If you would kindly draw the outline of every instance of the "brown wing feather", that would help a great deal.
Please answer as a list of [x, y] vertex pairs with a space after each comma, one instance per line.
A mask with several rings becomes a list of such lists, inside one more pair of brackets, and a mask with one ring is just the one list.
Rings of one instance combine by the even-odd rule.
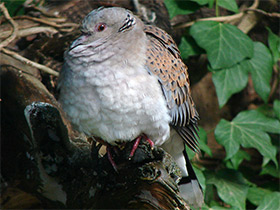
[[193, 101], [191, 97], [187, 67], [183, 62], [181, 58], [180, 53], [173, 39], [164, 31], [154, 26], [147, 25], [144, 29], [149, 41], [147, 52], [147, 62], [146, 64], [149, 72], [157, 76], [167, 103], [172, 119], [171, 126], [173, 126], [179, 134], [185, 141], [190, 148], [196, 151], [198, 150], [197, 133], [197, 125], [198, 115]]

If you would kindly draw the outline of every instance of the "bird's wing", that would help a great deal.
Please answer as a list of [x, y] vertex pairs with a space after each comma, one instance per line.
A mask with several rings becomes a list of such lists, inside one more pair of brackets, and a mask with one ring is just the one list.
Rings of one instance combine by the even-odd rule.
[[162, 89], [172, 120], [171, 125], [179, 134], [191, 149], [198, 152], [197, 131], [197, 121], [199, 117], [190, 93], [190, 84], [187, 71], [187, 67], [183, 62], [181, 58], [180, 53], [172, 37], [162, 30], [154, 26], [146, 25], [144, 30], [149, 40], [148, 48], [146, 54], [147, 58], [146, 65], [149, 72], [157, 77]]

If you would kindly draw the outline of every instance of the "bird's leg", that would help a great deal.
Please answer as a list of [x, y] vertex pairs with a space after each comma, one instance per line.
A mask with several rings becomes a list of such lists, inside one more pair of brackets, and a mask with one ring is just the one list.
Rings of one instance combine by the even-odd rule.
[[131, 160], [131, 159], [134, 155], [135, 152], [138, 147], [139, 144], [142, 137], [141, 135], [138, 137], [137, 137], [131, 151], [129, 156], [129, 160]]
[[118, 172], [116, 163], [114, 162], [111, 152], [111, 146], [107, 145], [106, 149], [107, 153], [108, 159], [110, 162], [115, 171]]
[[135, 152], [139, 145], [141, 138], [142, 140], [142, 136], [145, 138], [145, 139], [150, 145], [153, 150], [154, 146], [154, 142], [150, 139], [146, 136], [148, 135], [143, 134], [143, 135], [139, 135], [141, 136], [137, 137], [131, 151], [129, 156], [129, 160], [131, 160], [131, 159], [134, 155]]
[[150, 139], [147, 137], [148, 136], [144, 134], [144, 137], [146, 141], [150, 144], [152, 150], [154, 147], [154, 142]]

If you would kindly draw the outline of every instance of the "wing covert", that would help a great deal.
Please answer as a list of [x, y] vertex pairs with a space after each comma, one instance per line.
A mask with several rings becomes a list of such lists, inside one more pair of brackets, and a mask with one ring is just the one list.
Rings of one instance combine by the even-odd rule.
[[149, 72], [157, 77], [162, 89], [172, 120], [171, 125], [185, 141], [190, 148], [196, 151], [198, 150], [197, 133], [197, 125], [198, 115], [193, 101], [191, 97], [187, 67], [183, 62], [181, 58], [180, 53], [173, 39], [164, 31], [152, 25], [147, 25], [144, 29], [149, 41], [147, 52], [147, 60], [146, 64]]

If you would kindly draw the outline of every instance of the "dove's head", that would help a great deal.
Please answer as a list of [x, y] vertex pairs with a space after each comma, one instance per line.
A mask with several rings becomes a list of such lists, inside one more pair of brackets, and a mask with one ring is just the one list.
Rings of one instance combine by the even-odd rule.
[[137, 31], [143, 31], [143, 25], [142, 21], [135, 16], [128, 10], [123, 8], [115, 7], [109, 8], [102, 8], [96, 9], [89, 13], [84, 19], [82, 23], [81, 29], [82, 35], [71, 44], [70, 50], [84, 46], [88, 46], [92, 49], [101, 46], [105, 43], [110, 42], [118, 42], [122, 39], [126, 42], [125, 40], [129, 37], [130, 39], [134, 37], [137, 38]]

